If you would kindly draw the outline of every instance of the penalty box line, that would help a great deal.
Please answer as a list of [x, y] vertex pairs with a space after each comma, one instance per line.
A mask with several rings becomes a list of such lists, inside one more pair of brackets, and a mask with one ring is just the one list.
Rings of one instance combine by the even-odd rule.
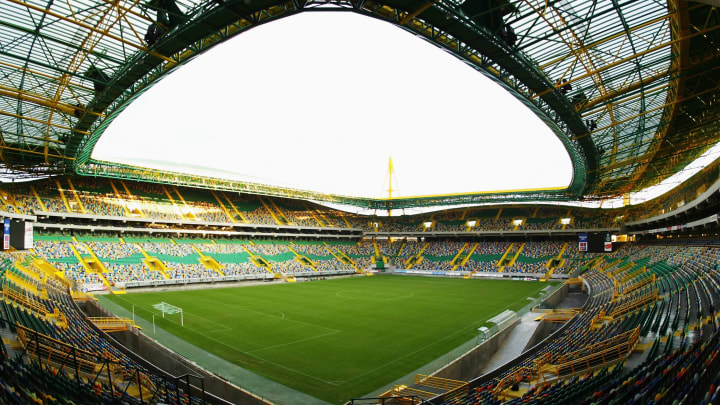
[[[284, 312], [278, 311], [283, 316], [277, 316], [245, 307], [226, 303], [206, 298], [200, 298], [200, 299], [218, 304], [240, 309], [266, 316], [313, 327], [327, 330], [330, 332], [302, 339], [279, 344], [241, 352], [255, 358], [272, 365], [289, 371], [301, 375], [335, 386], [342, 384], [342, 382], [337, 382], [329, 381], [319, 377], [270, 361], [254, 353], [265, 350], [275, 348], [287, 346], [312, 340], [343, 332], [341, 330], [290, 319], [286, 318]], [[205, 334], [198, 332], [200, 334], [229, 348], [238, 349]]]
[[[339, 385], [339, 383], [326, 380], [322, 378], [305, 373], [273, 362], [252, 353], [240, 350], [236, 347], [234, 347], [222, 341], [207, 335], [204, 333], [192, 330], [192, 332], [204, 337], [230, 349], [234, 351], [242, 353], [255, 358], [279, 368], [282, 368], [296, 374], [304, 376], [335, 386]], [[323, 336], [342, 332], [338, 330], [333, 330], [334, 331]], [[179, 326], [181, 325], [179, 323], [169, 319], [166, 320]], [[284, 318], [275, 317], [280, 319], [292, 321]], [[321, 336], [311, 337], [310, 339], [317, 338]], [[207, 352], [207, 349], [199, 348], [204, 351]], [[263, 349], [254, 349], [258, 351]], [[251, 311], [255, 312], [261, 313], [257, 311]], [[193, 346], [198, 346], [193, 344]]]

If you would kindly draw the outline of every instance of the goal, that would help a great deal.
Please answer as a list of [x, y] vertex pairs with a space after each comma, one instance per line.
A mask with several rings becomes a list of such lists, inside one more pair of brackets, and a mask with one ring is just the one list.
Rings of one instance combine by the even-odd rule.
[[162, 312], [162, 317], [165, 318], [165, 314], [175, 314], [180, 313], [181, 326], [184, 326], [183, 312], [182, 308], [163, 302], [153, 305], [153, 308]]

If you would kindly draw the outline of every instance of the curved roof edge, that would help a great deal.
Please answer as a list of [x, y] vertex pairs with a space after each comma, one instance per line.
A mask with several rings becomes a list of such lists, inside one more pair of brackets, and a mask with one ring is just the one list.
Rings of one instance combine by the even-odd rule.
[[[96, 175], [98, 165], [104, 166], [102, 172], [109, 176], [132, 169], [144, 169], [121, 165], [111, 170], [113, 163], [96, 161], [91, 158], [92, 150], [105, 129], [124, 108], [142, 93], [177, 67], [217, 44], [258, 25], [305, 11], [352, 11], [392, 23], [417, 35], [450, 52], [506, 89], [542, 119], [561, 141], [571, 159], [573, 167], [572, 183], [563, 191], [546, 190], [499, 193], [474, 193], [458, 195], [411, 198], [380, 204], [367, 199], [339, 196], [310, 199], [330, 202], [351, 201], [351, 205], [382, 209], [377, 205], [406, 207], [454, 204], [465, 204], [492, 201], [515, 201], [519, 198], [534, 199], [566, 200], [580, 197], [594, 178], [598, 164], [597, 150], [591, 137], [582, 135], [588, 132], [581, 118], [573, 106], [540, 70], [484, 28], [466, 18], [460, 10], [443, 3], [424, 11], [422, 20], [415, 17], [407, 19], [407, 11], [411, 11], [410, 2], [402, 0], [384, 4], [358, 2], [356, 7], [307, 8], [297, 5], [290, 7], [287, 3], [230, 1], [219, 7], [211, 8], [166, 35], [146, 53], [139, 52], [131, 63], [119, 71], [95, 97], [80, 118], [67, 145], [66, 153], [75, 158], [68, 170], [83, 175]], [[274, 195], [308, 194], [309, 192], [289, 189]], [[199, 177], [191, 182], [200, 187], [210, 179]], [[252, 192], [250, 186], [241, 186], [237, 191]], [[427, 35], [428, 27], [433, 28], [429, 31], [445, 35]], [[532, 93], [544, 95], [534, 98], [530, 97]], [[212, 179], [213, 183], [223, 182], [223, 179]], [[254, 16], [239, 19], [235, 15]], [[142, 177], [149, 182], [155, 178]], [[235, 14], [227, 13], [231, 9]]]

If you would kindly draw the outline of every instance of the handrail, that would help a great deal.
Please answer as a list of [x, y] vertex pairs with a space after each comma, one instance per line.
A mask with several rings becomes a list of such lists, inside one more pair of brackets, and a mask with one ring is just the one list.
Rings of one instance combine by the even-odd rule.
[[[594, 352], [581, 358], [554, 365], [545, 365], [538, 370], [538, 380], [542, 374], [544, 378], [544, 372], [552, 372], [558, 376], [571, 375], [589, 370], [600, 365], [605, 366], [612, 362], [621, 360], [629, 356], [638, 340], [640, 331], [640, 325], [633, 330], [626, 332], [618, 336], [629, 335], [628, 339], [617, 344], [599, 351]], [[567, 373], [568, 369], [571, 373]]]
[[456, 380], [438, 377], [427, 375], [417, 374], [415, 378], [415, 384], [422, 385], [434, 388], [449, 390], [453, 390], [468, 383], [465, 381]]
[[34, 300], [28, 297], [16, 290], [12, 288], [6, 284], [3, 284], [2, 289], [2, 294], [6, 297], [25, 307], [30, 309], [35, 312], [41, 314], [42, 316], [46, 316], [50, 314], [46, 308]]
[[639, 327], [634, 329], [633, 329], [612, 337], [603, 341], [592, 344], [572, 352], [564, 354], [556, 359], [556, 363], [559, 364], [563, 362], [568, 362], [570, 358], [575, 357], [579, 354], [590, 352], [593, 353], [599, 348], [605, 348], [617, 345], [618, 344], [636, 339], [639, 334]]
[[656, 300], [658, 296], [658, 291], [656, 288], [649, 292], [629, 302], [622, 304], [613, 310], [609, 315], [611, 317], [616, 317], [630, 312], [636, 309]]
[[532, 376], [536, 374], [536, 370], [528, 367], [520, 367], [513, 372], [507, 375], [501, 379], [495, 387], [493, 391], [493, 395], [496, 399], [504, 391], [509, 387], [510, 387], [514, 384], [519, 383], [523, 381], [530, 380]]
[[138, 369], [120, 364], [116, 357], [107, 352], [102, 356], [63, 342], [18, 324], [17, 325], [17, 333], [18, 339], [27, 353], [38, 358], [53, 362], [63, 367], [67, 364], [74, 364], [76, 373], [80, 372], [99, 375], [106, 366], [109, 374], [117, 378], [118, 374], [124, 378], [138, 376], [140, 383], [150, 392], [154, 392], [156, 387], [149, 377]]
[[31, 355], [44, 358], [49, 361], [53, 361], [58, 364], [63, 365], [69, 360], [77, 364], [80, 370], [87, 373], [94, 373], [101, 367], [97, 362], [99, 356], [95, 354], [57, 340], [21, 325], [17, 324], [17, 333], [18, 339], [24, 349]]
[[428, 391], [426, 391], [415, 388], [400, 385], [396, 385], [393, 389], [393, 394], [397, 394], [400, 396], [407, 396], [406, 392], [412, 396], [416, 396], [420, 397], [424, 399], [429, 399], [434, 397], [438, 394]]
[[99, 328], [106, 331], [121, 331], [128, 330], [132, 328], [139, 328], [132, 319], [128, 318], [112, 317], [87, 317], [88, 321], [94, 324]]
[[646, 277], [641, 280], [640, 281], [629, 284], [626, 288], [624, 288], [621, 295], [627, 295], [646, 285], [647, 285], [656, 281], [656, 276], [653, 274], [652, 276]]
[[[149, 375], [159, 376], [164, 380], [176, 380], [180, 378], [162, 369], [126, 346], [113, 336], [99, 328], [94, 324], [88, 321], [88, 326], [91, 328], [104, 339], [109, 342], [127, 357], [149, 371]], [[232, 403], [216, 395], [204, 390], [204, 384], [200, 387], [191, 384], [190, 386], [193, 391], [202, 392], [204, 397], [211, 400], [205, 402], [226, 405], [230, 405]], [[99, 304], [96, 299], [87, 303], [94, 306], [99, 312], [111, 313]], [[76, 301], [71, 301], [71, 304], [78, 313], [83, 313]]]
[[428, 404], [429, 402], [423, 398], [417, 396], [411, 395], [398, 395], [400, 396], [379, 397], [357, 398], [353, 398], [349, 400], [349, 404], [352, 405], [356, 404], [356, 400], [360, 404], [366, 404], [371, 401], [379, 405], [383, 405], [387, 403], [395, 405], [399, 403], [406, 403], [422, 405], [424, 404]]
[[[426, 375], [418, 374], [415, 378], [415, 384], [443, 390], [446, 390], [441, 395], [445, 401], [451, 399], [467, 395], [469, 388], [468, 382]], [[434, 397], [437, 394], [433, 394]]]
[[465, 396], [469, 393], [469, 383], [468, 383], [463, 384], [463, 385], [453, 389], [441, 395], [445, 401], [452, 399], [456, 399]]

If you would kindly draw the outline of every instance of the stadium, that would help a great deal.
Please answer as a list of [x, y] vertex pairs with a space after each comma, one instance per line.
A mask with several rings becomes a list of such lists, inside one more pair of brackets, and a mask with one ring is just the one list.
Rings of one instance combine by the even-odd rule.
[[[7, 404], [601, 404], [716, 404], [720, 372], [720, 235], [720, 119], [720, 3], [714, 0], [463, 0], [66, 0], [1, 0], [0, 11], [0, 208], [5, 233], [0, 262], [0, 403]], [[316, 54], [297, 45], [308, 37], [292, 28], [272, 38], [272, 30], [290, 23], [340, 20], [332, 31], [319, 29], [313, 41], [333, 44]], [[259, 41], [267, 55], [217, 63], [214, 55], [249, 37]], [[336, 62], [361, 65], [365, 57], [351, 55], [365, 45], [382, 53], [381, 61], [352, 72]], [[359, 190], [364, 179], [377, 186], [372, 169], [385, 173], [382, 196]], [[408, 185], [413, 175], [432, 190], [399, 194], [397, 179]], [[417, 49], [427, 49], [426, 59], [412, 59], [418, 68], [395, 69]], [[364, 89], [373, 94], [352, 108], [334, 96], [358, 96]], [[204, 61], [211, 65], [204, 78], [183, 76]], [[558, 183], [543, 181], [555, 165], [566, 174]], [[399, 157], [403, 153], [416, 156], [422, 165], [409, 169]], [[197, 96], [194, 90], [216, 86], [225, 95]], [[313, 138], [323, 122], [331, 122], [329, 138]], [[315, 68], [298, 59], [304, 53], [324, 60]], [[178, 92], [149, 102], [172, 82]], [[209, 170], [193, 159], [196, 155], [221, 165]], [[386, 47], [396, 33], [413, 42]], [[332, 96], [315, 102], [310, 97], [327, 87]], [[360, 77], [381, 81], [382, 95]], [[526, 185], [507, 180], [512, 173], [532, 182]], [[225, 118], [233, 124], [233, 131], [214, 126]], [[504, 138], [510, 142], [497, 147], [485, 142]], [[557, 156], [536, 145], [555, 145]], [[257, 62], [253, 75], [239, 69]], [[476, 78], [489, 86], [475, 91]], [[535, 130], [517, 126], [533, 120]], [[356, 43], [342, 27], [359, 35]]]

